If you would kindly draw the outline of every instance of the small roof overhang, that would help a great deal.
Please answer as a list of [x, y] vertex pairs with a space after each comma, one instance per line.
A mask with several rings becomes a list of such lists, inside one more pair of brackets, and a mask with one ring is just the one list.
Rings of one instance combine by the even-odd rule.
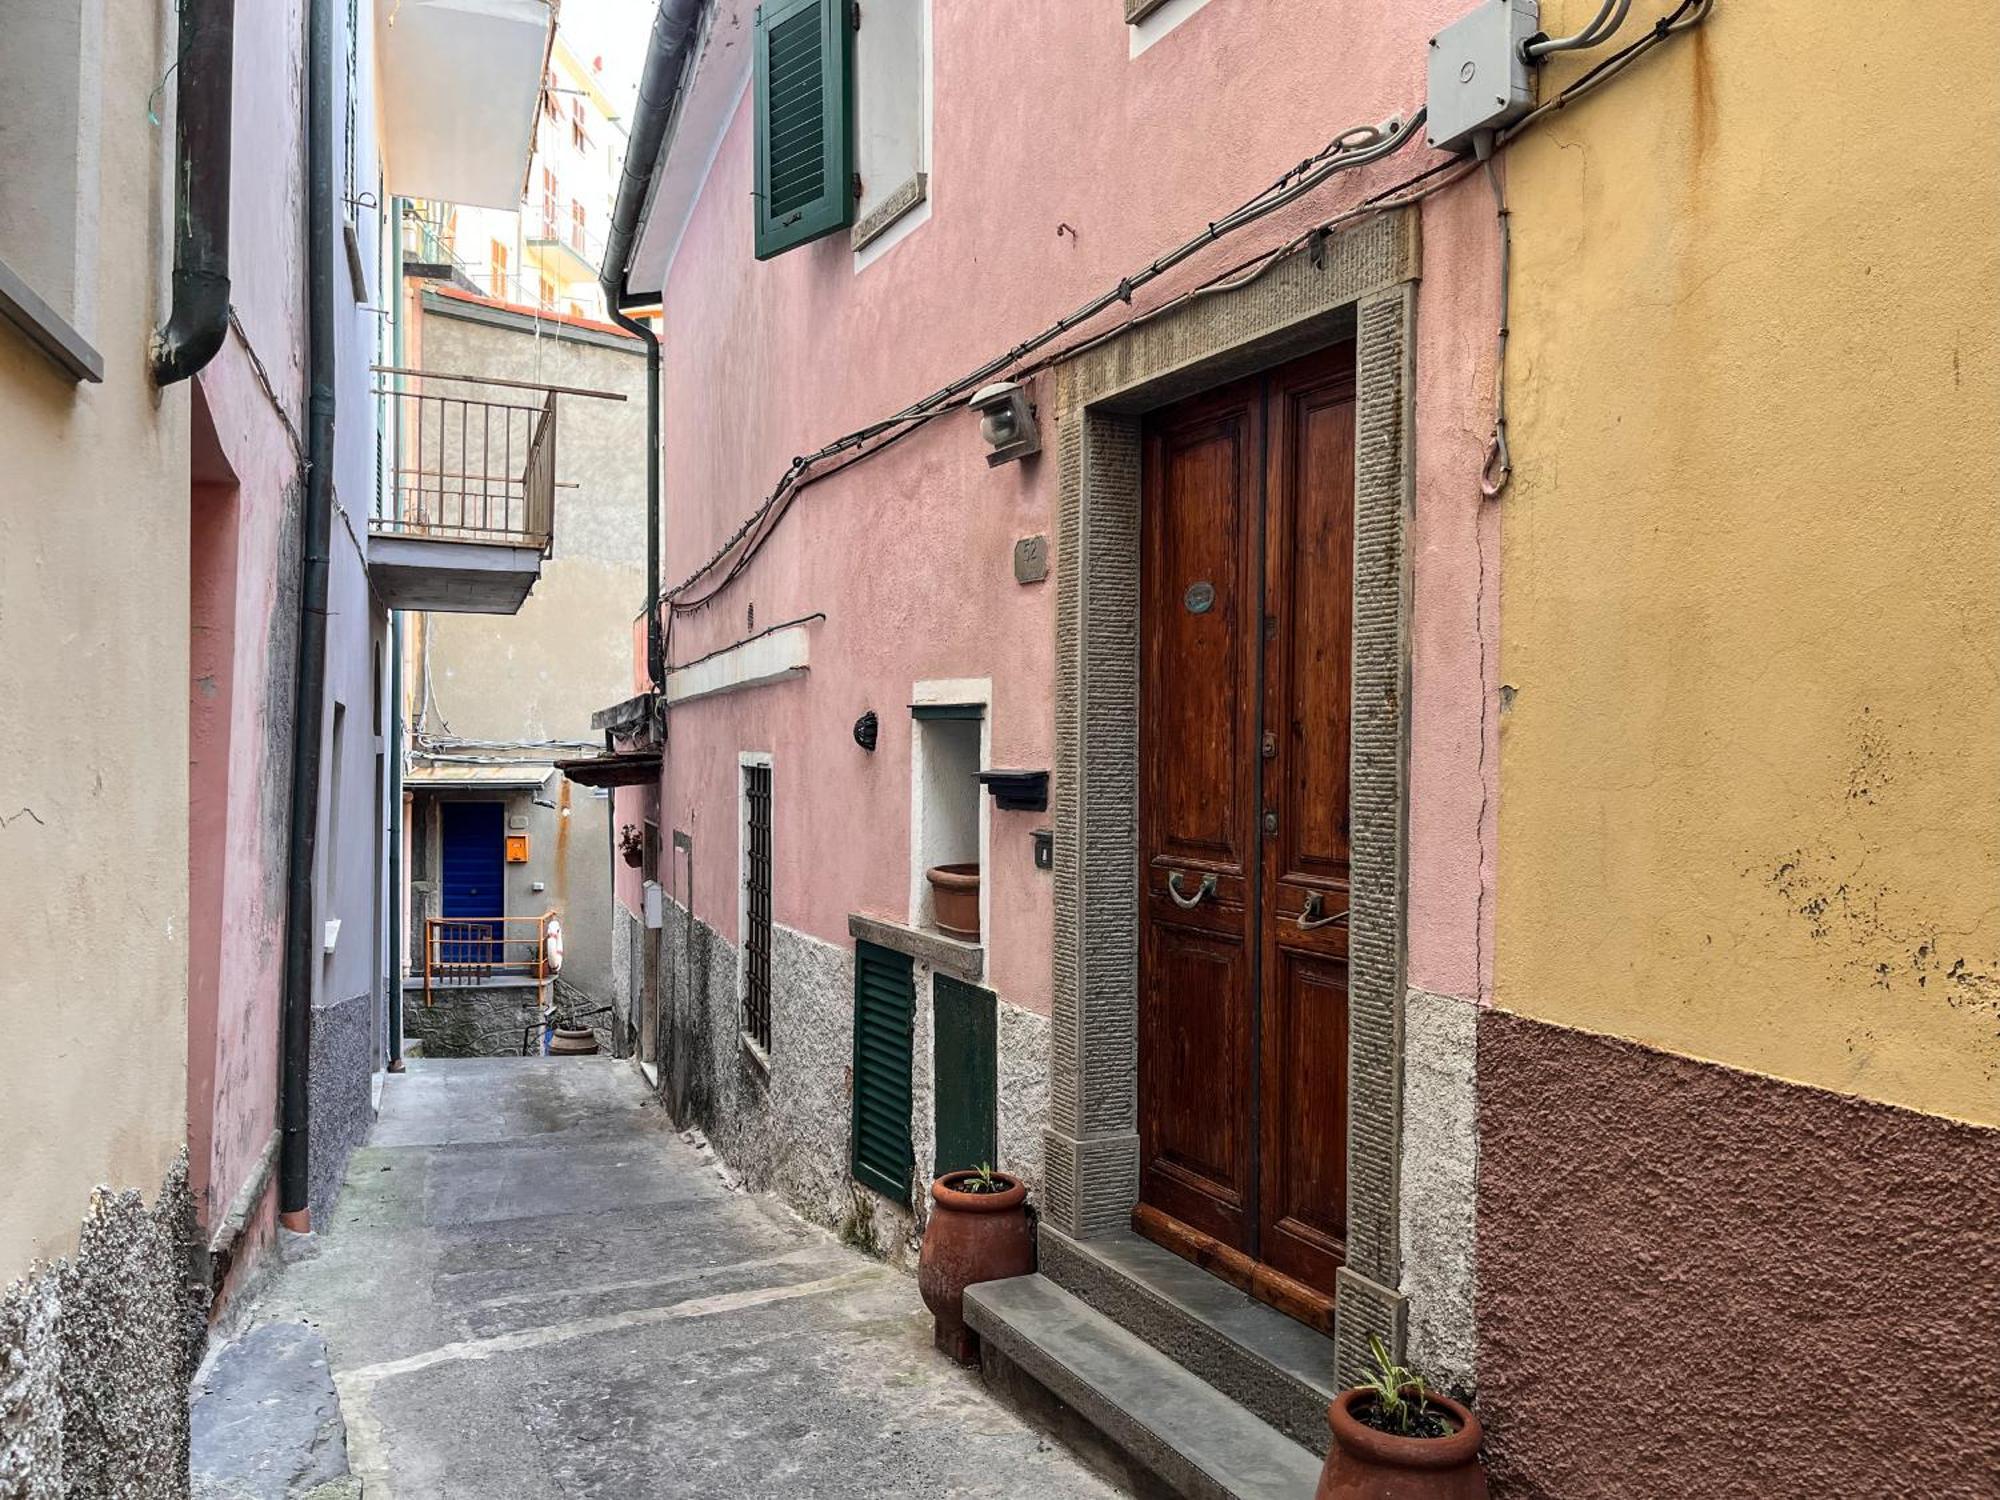
[[520, 207], [532, 153], [543, 78], [553, 39], [555, 8], [548, 0], [376, 0], [384, 166], [389, 193], [503, 210]]
[[572, 782], [591, 787], [610, 787], [652, 784], [659, 780], [663, 763], [663, 754], [659, 748], [615, 752], [584, 758], [558, 760], [554, 765]]
[[544, 762], [477, 763], [420, 760], [404, 773], [404, 786], [426, 789], [532, 790], [542, 788], [557, 768], [556, 764]]

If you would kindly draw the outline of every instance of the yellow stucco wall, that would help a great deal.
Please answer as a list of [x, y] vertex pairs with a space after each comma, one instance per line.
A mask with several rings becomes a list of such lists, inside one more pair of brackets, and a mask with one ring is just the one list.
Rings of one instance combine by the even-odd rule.
[[[1510, 368], [1516, 481], [1503, 503], [1502, 680], [1515, 694], [1503, 713], [1495, 1000], [1504, 1008], [1806, 1083], [1983, 1123], [2000, 1123], [2000, 185], [2000, 9], [1953, 0], [1916, 0], [1889, 13], [1810, 0], [1718, 0], [1711, 18], [1507, 153], [1515, 251]], [[1544, 14], [1552, 32], [1596, 10], [1595, 0], [1561, 0]]]
[[0, 1049], [0, 1288], [37, 1259], [70, 1253], [96, 1185], [139, 1189], [150, 1202], [186, 1140], [188, 855], [189, 387], [154, 389], [145, 354], [164, 305], [169, 132], [151, 127], [141, 104], [163, 71], [160, 29], [136, 7], [129, 23], [104, 28], [99, 192], [80, 214], [94, 304], [80, 314], [81, 330], [104, 357], [103, 383], [76, 385], [60, 375], [10, 324], [0, 322], [0, 902], [9, 920], [0, 1001], [10, 1039]]

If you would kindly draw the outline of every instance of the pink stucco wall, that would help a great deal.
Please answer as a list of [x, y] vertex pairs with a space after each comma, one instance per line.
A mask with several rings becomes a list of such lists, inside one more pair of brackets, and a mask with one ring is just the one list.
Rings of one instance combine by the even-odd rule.
[[[760, 501], [794, 455], [894, 410], [1021, 339], [1235, 205], [1349, 126], [1407, 114], [1421, 101], [1425, 40], [1462, 0], [1216, 0], [1135, 59], [1117, 0], [1043, 0], [1004, 6], [934, 5], [931, 220], [861, 272], [842, 235], [759, 265], [751, 259], [751, 103], [740, 105], [690, 220], [666, 289], [666, 582], [687, 574]], [[703, 700], [674, 710], [662, 795], [662, 827], [693, 833], [696, 915], [735, 937], [737, 752], [774, 753], [778, 921], [844, 946], [848, 911], [908, 915], [911, 684], [925, 678], [992, 678], [992, 764], [1036, 768], [1053, 763], [1054, 582], [1023, 587], [1010, 574], [1014, 540], [1055, 530], [1054, 455], [990, 471], [972, 419], [960, 414], [803, 493], [758, 559], [710, 608], [674, 622], [672, 659], [692, 659], [763, 627], [817, 611], [809, 678]], [[1411, 875], [1411, 982], [1470, 998], [1484, 994], [1492, 795], [1495, 602], [1494, 517], [1481, 514], [1476, 481], [1488, 424], [1495, 296], [1492, 205], [1475, 181], [1426, 203], [1419, 337], [1416, 683]], [[1052, 882], [1033, 868], [1029, 831], [1049, 816], [992, 813], [990, 979], [1013, 1004], [1048, 1009]], [[1331, 186], [1193, 262], [1139, 305], [1231, 264], [1428, 163], [1417, 150]], [[881, 715], [881, 748], [867, 756], [850, 739], [852, 721], [867, 708]]]
[[[299, 52], [302, 24], [298, 0], [239, 10], [235, 47], [236, 149], [232, 182], [232, 300], [239, 324], [198, 379], [191, 626], [189, 1089], [190, 1170], [204, 1229], [211, 1233], [253, 1173], [276, 1125], [288, 761], [295, 662], [288, 648], [296, 587], [295, 518], [298, 459], [284, 417], [297, 427], [303, 403], [303, 354]], [[266, 1203], [236, 1255], [239, 1266], [270, 1227]], [[271, 383], [267, 393], [251, 351]]]

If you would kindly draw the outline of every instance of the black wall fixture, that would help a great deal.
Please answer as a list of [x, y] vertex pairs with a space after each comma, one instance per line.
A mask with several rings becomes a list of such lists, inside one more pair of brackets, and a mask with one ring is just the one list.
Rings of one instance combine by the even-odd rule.
[[1005, 811], [1046, 811], [1048, 804], [1047, 796], [1049, 773], [1044, 770], [993, 770], [976, 773], [977, 778], [994, 797], [996, 808]]
[[877, 745], [879, 723], [877, 715], [872, 711], [867, 711], [856, 720], [853, 729], [853, 735], [857, 744], [867, 752], [873, 753]]

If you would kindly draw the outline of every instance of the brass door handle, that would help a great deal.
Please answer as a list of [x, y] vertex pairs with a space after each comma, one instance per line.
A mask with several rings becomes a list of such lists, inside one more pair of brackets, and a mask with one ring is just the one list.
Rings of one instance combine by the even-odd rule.
[[1192, 896], [1184, 894], [1180, 886], [1181, 872], [1170, 871], [1167, 878], [1168, 893], [1179, 908], [1191, 910], [1215, 894], [1218, 882], [1215, 873], [1204, 874], [1199, 887]]
[[1296, 920], [1298, 929], [1302, 931], [1310, 931], [1329, 926], [1346, 924], [1351, 913], [1346, 908], [1330, 917], [1321, 915], [1324, 909], [1324, 894], [1315, 890], [1309, 894]]

